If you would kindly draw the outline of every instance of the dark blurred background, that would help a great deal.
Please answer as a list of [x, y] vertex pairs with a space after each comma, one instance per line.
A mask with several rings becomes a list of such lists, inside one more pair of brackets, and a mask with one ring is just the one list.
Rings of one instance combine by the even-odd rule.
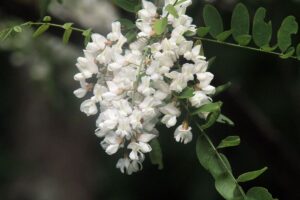
[[[71, 94], [78, 86], [72, 77], [77, 71], [75, 66], [76, 58], [82, 54], [83, 40], [79, 34], [74, 34], [69, 45], [63, 45], [61, 41], [62, 30], [52, 29], [45, 35], [37, 39], [31, 37], [33, 30], [28, 30], [0, 44], [0, 200], [94, 200], [98, 199], [113, 200], [183, 199], [200, 200], [221, 200], [214, 188], [212, 178], [198, 163], [195, 153], [195, 140], [190, 145], [184, 145], [174, 142], [172, 130], [160, 128], [160, 139], [164, 155], [164, 169], [160, 171], [146, 161], [142, 172], [129, 176], [121, 174], [115, 167], [118, 157], [105, 155], [99, 144], [99, 139], [94, 135], [95, 117], [88, 118], [78, 110], [81, 102]], [[216, 126], [208, 132], [216, 143], [225, 136], [239, 134], [243, 140], [240, 147], [224, 151], [234, 166], [234, 175], [268, 166], [269, 170], [263, 176], [252, 182], [243, 185], [245, 189], [255, 185], [267, 187], [274, 196], [282, 200], [295, 200], [300, 199], [299, 185], [300, 171], [300, 62], [293, 60], [283, 60], [271, 55], [207, 43], [203, 43], [207, 57], [218, 56], [211, 70], [215, 75], [214, 86], [231, 81], [234, 87], [217, 98], [224, 102], [224, 113], [232, 118], [236, 123], [236, 127]], [[120, 17], [127, 17], [126, 13], [113, 6], [109, 0], [64, 0], [63, 6], [53, 1], [48, 12], [57, 23], [74, 22], [80, 27], [91, 28], [102, 34], [108, 33], [111, 22]], [[293, 14], [300, 20], [300, 0], [218, 0], [210, 1], [219, 8], [228, 28], [233, 7], [239, 2], [245, 3], [253, 16], [257, 7], [264, 6], [268, 11], [268, 18], [272, 19], [274, 30], [278, 30], [283, 17]], [[29, 21], [36, 21], [40, 19], [38, 0], [0, 0], [0, 27]], [[197, 0], [187, 13], [194, 18], [197, 25], [201, 25], [201, 10], [206, 2]]]

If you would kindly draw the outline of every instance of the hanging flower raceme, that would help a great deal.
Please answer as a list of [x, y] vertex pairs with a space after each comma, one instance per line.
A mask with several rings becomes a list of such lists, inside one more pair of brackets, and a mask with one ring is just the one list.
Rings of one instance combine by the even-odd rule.
[[[165, 0], [165, 5], [162, 13], [158, 13], [158, 9], [152, 2], [143, 0], [143, 7], [138, 13], [138, 18], [135, 25], [139, 31], [136, 40], [130, 43], [123, 34], [120, 22], [112, 22], [112, 32], [105, 37], [98, 34], [93, 34], [92, 39], [84, 51], [84, 57], [78, 58], [76, 65], [79, 71], [73, 78], [80, 83], [80, 88], [73, 92], [79, 98], [89, 97], [82, 102], [80, 109], [88, 116], [98, 115], [96, 122], [96, 136], [102, 138], [101, 145], [108, 155], [112, 155], [122, 151], [122, 156], [117, 163], [117, 167], [124, 173], [131, 174], [142, 169], [142, 164], [145, 158], [144, 154], [149, 153], [152, 149], [149, 142], [160, 135], [156, 125], [160, 122], [170, 129], [176, 125], [181, 114], [180, 104], [174, 95], [180, 93], [192, 84], [195, 89], [194, 95], [188, 99], [192, 107], [198, 108], [212, 101], [209, 95], [214, 94], [215, 88], [210, 84], [214, 76], [207, 71], [208, 63], [201, 53], [201, 45], [194, 44], [185, 37], [185, 32], [195, 32], [195, 28], [190, 17], [185, 14], [186, 8], [191, 4], [190, 0], [177, 4], [176, 0]], [[174, 136], [177, 142], [189, 143], [193, 137], [190, 127], [186, 121], [176, 129]], [[169, 24], [163, 34], [156, 34], [154, 27], [155, 22], [165, 17]], [[166, 6], [172, 4], [178, 14], [177, 18], [166, 11]]]

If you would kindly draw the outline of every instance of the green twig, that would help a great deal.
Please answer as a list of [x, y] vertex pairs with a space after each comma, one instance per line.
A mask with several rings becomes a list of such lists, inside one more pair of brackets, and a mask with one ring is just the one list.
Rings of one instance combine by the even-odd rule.
[[[255, 48], [256, 47], [242, 46], [237, 44], [226, 42], [224, 42], [212, 39], [200, 37], [194, 37], [194, 39], [199, 39], [197, 40], [205, 41], [218, 44], [234, 47], [250, 50], [254, 51], [259, 52], [275, 55], [279, 56], [283, 56], [284, 54], [277, 52], [272, 52], [264, 51], [263, 49]], [[292, 57], [288, 57], [294, 59], [299, 60], [296, 56], [290, 56]]]

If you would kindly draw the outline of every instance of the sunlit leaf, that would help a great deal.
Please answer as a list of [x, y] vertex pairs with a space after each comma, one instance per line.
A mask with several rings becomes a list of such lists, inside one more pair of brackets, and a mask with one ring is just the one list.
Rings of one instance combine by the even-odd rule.
[[248, 45], [251, 41], [252, 37], [251, 35], [239, 35], [241, 36], [237, 36], [236, 41], [237, 41], [239, 45], [244, 46]]
[[17, 33], [21, 33], [22, 32], [22, 28], [20, 26], [17, 26], [13, 27], [13, 30]]
[[253, 31], [252, 29], [253, 35], [253, 40], [254, 42], [258, 47], [269, 46], [272, 36], [272, 23], [270, 20], [267, 24], [264, 20], [266, 16], [266, 9], [261, 7], [256, 11], [253, 22]]
[[42, 25], [34, 32], [33, 37], [35, 37], [35, 38], [41, 35], [49, 29], [50, 25], [48, 24], [44, 24]]
[[291, 45], [292, 43], [291, 35], [296, 34], [298, 31], [298, 24], [294, 16], [287, 16], [283, 21], [277, 35], [278, 43], [279, 49], [280, 47], [281, 52], [285, 53]]
[[197, 30], [197, 35], [200, 37], [204, 37], [209, 33], [210, 27], [199, 27]]
[[166, 29], [168, 24], [168, 20], [165, 16], [164, 18], [158, 19], [154, 22], [154, 27], [153, 27], [156, 34], [159, 35], [160, 35], [165, 32]]
[[265, 167], [262, 169], [258, 170], [245, 173], [239, 176], [237, 180], [239, 182], [247, 182], [255, 179], [264, 173], [264, 172], [269, 168]]
[[84, 44], [85, 46], [89, 43], [87, 42], [90, 42], [91, 37], [92, 33], [92, 30], [90, 29], [85, 30], [82, 34], [84, 37]]
[[154, 165], [158, 165], [158, 169], [163, 169], [163, 159], [161, 147], [159, 142], [158, 139], [153, 139], [150, 143], [151, 148], [152, 146], [152, 151], [150, 153], [150, 159], [152, 164]]
[[238, 3], [235, 8], [232, 15], [231, 22], [231, 26], [233, 38], [240, 44], [240, 36], [247, 35], [249, 35], [250, 23], [250, 18], [249, 13], [247, 8], [244, 4], [240, 3]]
[[240, 137], [238, 136], [229, 136], [227, 137], [221, 141], [221, 142], [218, 146], [217, 148], [219, 149], [224, 148], [238, 146], [240, 143]]
[[285, 51], [287, 52], [279, 56], [283, 59], [287, 59], [294, 55], [295, 51], [295, 48], [293, 47], [289, 47], [287, 51]]
[[218, 41], [222, 41], [222, 42], [226, 40], [232, 33], [232, 31], [230, 30], [226, 31], [225, 31], [216, 36], [216, 38]]
[[192, 87], [188, 87], [184, 89], [177, 97], [179, 99], [188, 99], [194, 96], [194, 91], [195, 91]]
[[221, 33], [224, 31], [223, 22], [223, 21], [220, 14], [216, 8], [213, 6], [208, 4], [206, 5], [205, 6], [203, 12], [204, 24], [205, 22], [206, 27], [210, 27], [210, 28], [209, 32], [211, 36], [215, 38]]
[[180, 17], [179, 16], [178, 13], [176, 9], [173, 5], [170, 4], [166, 6], [165, 10], [176, 18]]

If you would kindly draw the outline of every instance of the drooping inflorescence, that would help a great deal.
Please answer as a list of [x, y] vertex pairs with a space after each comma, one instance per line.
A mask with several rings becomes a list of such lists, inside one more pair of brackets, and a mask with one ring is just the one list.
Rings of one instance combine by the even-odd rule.
[[[123, 156], [117, 163], [116, 167], [123, 173], [131, 174], [142, 169], [142, 164], [145, 158], [145, 153], [149, 153], [152, 149], [149, 142], [160, 134], [156, 128], [159, 121], [169, 128], [175, 126], [181, 113], [181, 109], [175, 94], [180, 93], [190, 86], [194, 87], [194, 95], [188, 100], [191, 106], [197, 108], [211, 102], [210, 96], [215, 92], [215, 88], [210, 85], [214, 75], [207, 71], [208, 63], [201, 53], [201, 45], [188, 40], [184, 34], [196, 32], [196, 26], [192, 24], [192, 18], [185, 14], [187, 7], [192, 4], [192, 0], [183, 1], [165, 0], [165, 4], [160, 14], [158, 8], [151, 2], [143, 0], [141, 9], [135, 24], [139, 31], [135, 41], [128, 43], [126, 38], [122, 33], [121, 25], [118, 21], [112, 23], [112, 32], [105, 37], [99, 34], [92, 34], [92, 40], [84, 51], [84, 57], [79, 57], [76, 65], [80, 72], [73, 77], [79, 82], [81, 87], [73, 92], [78, 98], [89, 97], [81, 103], [80, 109], [88, 116], [99, 114], [96, 124], [97, 128], [95, 132], [96, 136], [103, 138], [101, 145], [107, 154], [111, 155], [121, 151]], [[176, 141], [186, 143], [190, 142], [193, 136], [188, 121], [186, 120], [179, 125], [174, 134]], [[166, 27], [161, 35], [155, 32], [155, 23], [162, 19], [167, 19]], [[167, 8], [171, 4], [176, 10], [177, 16], [171, 15]], [[202, 113], [204, 119], [207, 113]]]

